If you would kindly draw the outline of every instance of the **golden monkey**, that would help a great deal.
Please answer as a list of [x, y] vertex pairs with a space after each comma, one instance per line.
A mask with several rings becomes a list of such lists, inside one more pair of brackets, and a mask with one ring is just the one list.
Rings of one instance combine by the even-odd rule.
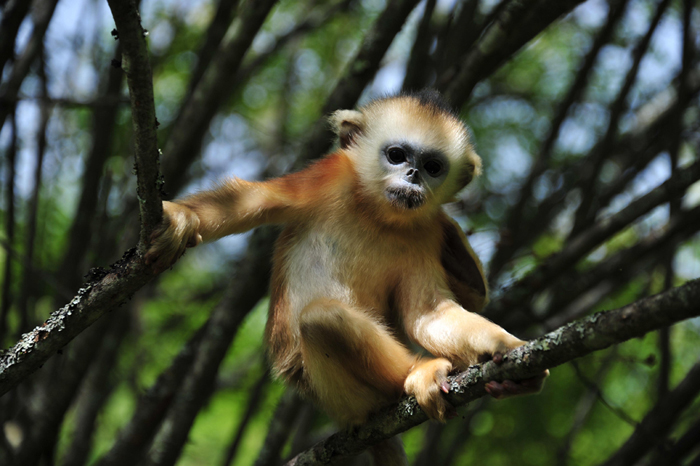
[[[188, 247], [267, 224], [286, 225], [276, 244], [266, 336], [273, 370], [321, 406], [332, 417], [345, 425], [362, 424], [370, 413], [400, 397], [404, 393], [415, 396], [420, 406], [432, 418], [442, 421], [453, 411], [441, 394], [448, 391], [447, 374], [501, 354], [525, 343], [478, 314], [487, 301], [487, 287], [480, 263], [459, 227], [443, 212], [441, 205], [449, 201], [481, 171], [481, 160], [474, 151], [464, 124], [451, 112], [434, 90], [376, 100], [356, 111], [344, 110], [334, 113], [329, 120], [339, 138], [339, 149], [299, 172], [260, 183], [230, 179], [215, 190], [202, 192], [174, 202], [164, 202], [164, 221], [145, 259], [160, 269], [171, 265]], [[486, 389], [495, 397], [537, 392], [542, 384], [543, 376], [520, 384], [490, 382]], [[374, 448], [375, 462], [389, 465], [406, 463], [400, 448], [388, 441]], [[420, 346], [433, 356], [419, 356], [409, 349], [409, 344]]]

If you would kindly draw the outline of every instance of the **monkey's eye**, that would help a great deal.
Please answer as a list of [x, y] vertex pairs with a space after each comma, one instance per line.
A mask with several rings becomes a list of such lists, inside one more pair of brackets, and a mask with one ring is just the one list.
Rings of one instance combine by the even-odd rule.
[[440, 174], [443, 168], [443, 167], [442, 163], [436, 160], [429, 160], [424, 164], [424, 168], [428, 174], [434, 177]]
[[400, 147], [390, 147], [387, 151], [387, 158], [389, 162], [395, 165], [401, 164], [407, 161], [407, 155], [404, 149]]

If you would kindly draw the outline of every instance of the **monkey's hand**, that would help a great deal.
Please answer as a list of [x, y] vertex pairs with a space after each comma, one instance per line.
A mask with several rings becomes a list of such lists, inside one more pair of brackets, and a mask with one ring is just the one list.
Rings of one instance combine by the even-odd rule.
[[405, 381], [404, 385], [404, 389], [407, 394], [415, 397], [422, 410], [427, 414], [429, 418], [444, 422], [449, 418], [457, 414], [455, 410], [442, 395], [449, 391], [449, 384], [447, 380], [447, 376], [452, 369], [452, 365], [447, 359], [441, 358], [418, 361], [412, 369]]
[[146, 264], [153, 264], [155, 271], [162, 271], [174, 264], [177, 259], [184, 254], [186, 248], [194, 247], [202, 242], [202, 238], [199, 232], [200, 220], [196, 213], [187, 207], [173, 202], [163, 201], [163, 220], [159, 228], [154, 231], [151, 236], [151, 245], [145, 256]]
[[[532, 394], [540, 392], [544, 384], [545, 378], [549, 375], [549, 371], [545, 370], [540, 374], [534, 377], [517, 381], [505, 380], [501, 382], [493, 381], [488, 382], [485, 386], [486, 391], [493, 397], [497, 399], [504, 399], [512, 396]], [[527, 343], [508, 334], [508, 338], [503, 340], [498, 343], [498, 348], [492, 354], [487, 356], [486, 360], [491, 359], [495, 364], [499, 365], [503, 363], [503, 354], [511, 350]]]

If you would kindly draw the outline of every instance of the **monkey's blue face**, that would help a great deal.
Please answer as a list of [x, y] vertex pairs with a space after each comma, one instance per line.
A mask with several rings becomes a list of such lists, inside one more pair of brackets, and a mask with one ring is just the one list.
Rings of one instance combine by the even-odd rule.
[[424, 205], [432, 195], [432, 193], [446, 180], [450, 167], [449, 160], [441, 151], [419, 146], [406, 141], [396, 141], [386, 144], [381, 150], [381, 166], [385, 173], [386, 186], [385, 194], [390, 203], [396, 207], [404, 209], [416, 209]]

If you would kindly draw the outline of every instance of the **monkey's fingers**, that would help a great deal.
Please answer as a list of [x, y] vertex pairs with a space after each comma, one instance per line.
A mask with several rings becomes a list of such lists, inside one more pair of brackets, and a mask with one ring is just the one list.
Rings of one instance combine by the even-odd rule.
[[158, 237], [152, 242], [151, 246], [145, 255], [146, 264], [151, 265], [156, 272], [161, 272], [174, 264], [179, 257], [185, 252], [186, 243], [179, 241], [173, 241], [167, 233]]
[[163, 204], [163, 220], [161, 226], [150, 235], [151, 245], [145, 256], [146, 263], [153, 266], [155, 272], [161, 272], [174, 264], [184, 253], [186, 248], [194, 247], [202, 242], [202, 235], [198, 232], [199, 224], [199, 219], [196, 214], [186, 207], [165, 200]]

